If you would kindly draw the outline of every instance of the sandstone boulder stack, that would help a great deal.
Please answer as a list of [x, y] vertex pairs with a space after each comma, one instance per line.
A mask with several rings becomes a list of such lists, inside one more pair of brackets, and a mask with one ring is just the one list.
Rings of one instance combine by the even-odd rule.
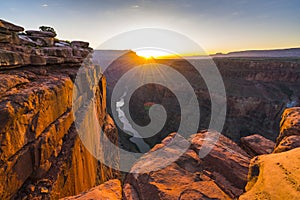
[[0, 59], [1, 57], [0, 69], [10, 68], [14, 68], [22, 66], [26, 66], [30, 65], [41, 66], [49, 64], [75, 64], [80, 65], [87, 56], [92, 52], [92, 48], [89, 47], [89, 43], [81, 41], [77, 41], [71, 42], [59, 40], [56, 38], [56, 33], [46, 31], [26, 30], [24, 34], [24, 28], [12, 24], [3, 20], [0, 20]]

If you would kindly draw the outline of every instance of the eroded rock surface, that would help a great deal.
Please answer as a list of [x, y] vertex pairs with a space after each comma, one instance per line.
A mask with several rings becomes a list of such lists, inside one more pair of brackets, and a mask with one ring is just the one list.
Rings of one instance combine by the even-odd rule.
[[[178, 148], [183, 145], [187, 141], [182, 138], [174, 143], [172, 141], [175, 133], [171, 134], [138, 161], [133, 167], [130, 174], [126, 177], [123, 194], [125, 199], [139, 199], [143, 200], [150, 199], [209, 199], [230, 199], [238, 196], [243, 193], [243, 189], [247, 182], [248, 165], [250, 160], [249, 156], [239, 147], [233, 142], [227, 138], [215, 132], [201, 132], [190, 137], [191, 146], [186, 152], [177, 159]], [[208, 155], [201, 159], [198, 155], [200, 148], [209, 148], [210, 146], [212, 149]], [[215, 146], [209, 141], [220, 136]], [[167, 166], [167, 162], [174, 159], [176, 161]], [[164, 148], [158, 155], [155, 153]], [[143, 172], [146, 168], [150, 172]]]
[[250, 165], [248, 177], [248, 183], [246, 187], [247, 192], [240, 197], [241, 200], [256, 199], [270, 199], [274, 200], [289, 199], [299, 199], [300, 193], [300, 159], [299, 136], [299, 122], [300, 116], [299, 107], [293, 107], [285, 110], [282, 116], [280, 131], [275, 149], [273, 153], [268, 155], [263, 155], [253, 158]]
[[275, 153], [286, 151], [295, 148], [300, 147], [300, 107], [294, 107], [285, 110], [282, 116], [280, 131], [280, 133], [278, 137], [276, 142], [276, 146], [274, 150]]
[[255, 135], [251, 135], [246, 137], [241, 138], [240, 144], [241, 146], [249, 155], [254, 156], [265, 154], [268, 154], [272, 152], [274, 148], [275, 144], [273, 141], [267, 139], [260, 135], [256, 134]]
[[65, 200], [87, 200], [85, 199], [94, 200], [121, 200], [122, 198], [122, 192], [121, 183], [119, 180], [113, 179], [115, 180], [111, 180], [104, 183], [91, 189], [80, 194], [75, 196], [64, 198], [62, 199]]
[[246, 188], [247, 192], [240, 197], [241, 200], [247, 200], [251, 199], [255, 200], [266, 199], [278, 200], [285, 199], [294, 200], [299, 199], [300, 193], [300, 182], [299, 184], [300, 176], [300, 148], [298, 148], [285, 152], [272, 154], [268, 155], [264, 155], [254, 158], [251, 162], [249, 173], [249, 181]]
[[17, 26], [5, 21], [0, 19], [0, 69], [13, 68], [30, 65], [42, 66], [48, 64], [81, 64], [88, 54], [92, 52], [92, 48], [89, 47], [89, 43], [81, 41], [72, 41], [74, 42], [61, 41], [55, 38], [56, 34], [51, 32], [42, 31], [30, 30], [25, 31], [25, 33], [19, 33], [25, 30], [23, 27]]
[[[103, 130], [97, 137], [102, 138], [106, 135], [109, 140], [117, 145], [118, 135], [114, 122], [106, 112], [106, 78], [92, 65], [86, 65], [89, 60], [88, 55], [91, 50], [85, 42], [77, 42], [73, 45], [57, 46], [53, 43], [55, 35], [49, 32], [33, 31], [28, 31], [26, 35], [17, 35], [23, 28], [4, 21], [0, 20], [0, 139], [0, 199], [54, 199], [77, 194], [110, 179], [118, 177], [118, 172], [98, 161], [85, 146], [79, 137], [74, 121], [79, 114], [86, 109], [85, 104], [94, 109], [98, 117], [97, 122]], [[105, 152], [105, 146], [101, 146], [98, 150], [113, 164], [117, 167], [119, 153], [112, 151]], [[42, 45], [32, 37], [48, 40], [49, 43]], [[74, 84], [80, 70], [79, 84]], [[83, 117], [86, 123], [91, 123], [90, 118]], [[82, 102], [89, 97], [91, 98], [90, 102]], [[16, 41], [11, 39], [17, 37]], [[95, 79], [100, 81], [95, 83]], [[25, 39], [28, 43], [24, 44]]]

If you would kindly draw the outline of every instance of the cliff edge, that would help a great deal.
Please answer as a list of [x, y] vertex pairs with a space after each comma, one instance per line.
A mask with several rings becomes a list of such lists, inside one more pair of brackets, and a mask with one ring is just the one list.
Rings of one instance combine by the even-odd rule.
[[[110, 179], [118, 177], [118, 172], [106, 166], [93, 157], [81, 142], [74, 124], [74, 116], [72, 108], [72, 102], [73, 90], [77, 87], [74, 83], [77, 73], [83, 62], [87, 62], [87, 57], [92, 50], [87, 42], [76, 41], [68, 42], [56, 39], [54, 33], [43, 31], [25, 31], [22, 27], [0, 20], [0, 136], [0, 199], [54, 199], [77, 194]], [[97, 100], [94, 105], [98, 113], [99, 122], [108, 137], [117, 145], [117, 130], [114, 123], [106, 112], [106, 98], [102, 97], [106, 95], [106, 78], [98, 72], [99, 83], [91, 88]], [[85, 79], [87, 83], [95, 79], [94, 74], [85, 73]], [[118, 155], [110, 152], [112, 162], [118, 159]], [[89, 91], [82, 91], [77, 97], [81, 98]]]

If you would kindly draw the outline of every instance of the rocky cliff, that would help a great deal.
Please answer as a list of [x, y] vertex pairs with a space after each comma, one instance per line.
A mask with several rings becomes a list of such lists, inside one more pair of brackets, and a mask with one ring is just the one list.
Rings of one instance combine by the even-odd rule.
[[256, 199], [270, 199], [274, 200], [287, 199], [299, 199], [300, 193], [300, 152], [300, 146], [299, 142], [300, 128], [299, 129], [300, 121], [300, 107], [293, 107], [285, 110], [282, 116], [280, 131], [274, 151], [272, 154], [259, 156], [252, 159], [249, 169], [248, 178], [248, 183], [246, 187], [247, 192], [240, 197], [241, 200]]
[[[86, 42], [75, 41], [70, 43], [56, 39], [54, 33], [42, 31], [28, 31], [21, 33], [25, 29], [0, 19], [0, 136], [0, 199], [50, 199], [54, 199], [77, 194], [105, 181], [118, 176], [117, 172], [101, 163], [84, 147], [77, 133], [74, 123], [74, 116], [72, 108], [72, 99], [75, 79], [79, 68], [92, 50]], [[106, 91], [106, 79], [98, 73], [100, 79], [99, 83], [92, 88], [97, 100], [94, 105], [98, 113], [99, 122], [105, 133], [117, 145], [117, 130], [112, 120], [106, 112], [106, 99], [104, 98]], [[85, 73], [87, 82], [93, 81], [94, 74]], [[117, 155], [110, 155], [112, 160], [118, 159]], [[89, 91], [81, 91], [79, 98]]]

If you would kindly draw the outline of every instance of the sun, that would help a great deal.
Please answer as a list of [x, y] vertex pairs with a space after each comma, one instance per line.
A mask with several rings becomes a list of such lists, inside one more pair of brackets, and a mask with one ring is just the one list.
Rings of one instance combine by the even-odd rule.
[[136, 54], [139, 56], [143, 57], [147, 59], [153, 58], [157, 58], [164, 57], [170, 55], [169, 53], [159, 50], [149, 49], [142, 49], [140, 50], [136, 50]]

